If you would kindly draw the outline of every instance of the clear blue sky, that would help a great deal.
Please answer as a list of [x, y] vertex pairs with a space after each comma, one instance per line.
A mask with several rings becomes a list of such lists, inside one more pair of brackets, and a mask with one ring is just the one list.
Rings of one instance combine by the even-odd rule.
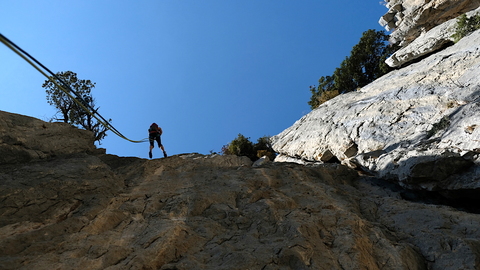
[[[307, 103], [310, 97], [309, 86], [317, 84], [319, 77], [332, 74], [367, 29], [381, 30], [378, 20], [387, 10], [380, 0], [357, 1], [347, 0], [324, 1], [316, 0], [89, 0], [64, 1], [2, 0], [0, 4], [0, 33], [14, 42], [54, 72], [70, 70], [77, 73], [80, 79], [89, 79], [97, 83], [92, 93], [103, 117], [113, 119], [113, 125], [128, 138], [138, 140], [148, 137], [147, 130], [152, 121], [157, 123], [164, 129], [163, 142], [169, 155], [194, 152], [207, 154], [211, 151], [217, 152], [240, 133], [255, 142], [259, 137], [277, 135], [311, 110]], [[45, 90], [41, 86], [46, 78], [1, 43], [0, 43], [0, 110], [31, 116], [48, 121], [55, 113], [54, 108], [46, 103]], [[148, 143], [135, 144], [121, 139], [110, 132], [99, 147], [107, 148], [107, 153], [123, 156], [148, 157]], [[153, 157], [160, 157], [160, 151], [156, 147]]]

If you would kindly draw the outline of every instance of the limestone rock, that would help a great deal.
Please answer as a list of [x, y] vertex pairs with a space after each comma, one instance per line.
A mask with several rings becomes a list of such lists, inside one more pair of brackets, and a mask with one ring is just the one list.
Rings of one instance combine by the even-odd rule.
[[[427, 55], [433, 53], [453, 44], [453, 40], [452, 36], [455, 32], [456, 22], [457, 24], [457, 18], [445, 22], [420, 35], [409, 44], [401, 48], [386, 60], [387, 64], [392, 67], [398, 67]], [[469, 18], [470, 17], [480, 13], [480, 8], [466, 13]]]
[[[480, 67], [480, 31], [476, 31], [452, 46], [426, 58], [419, 62], [389, 73], [358, 91], [342, 95], [325, 103], [302, 118], [289, 128], [272, 138], [273, 148], [282, 155], [311, 162], [326, 161], [325, 157], [333, 154], [341, 163], [372, 173], [383, 178], [394, 179], [407, 187], [433, 190], [450, 186], [442, 182], [448, 177], [444, 175], [440, 178], [434, 173], [424, 177], [417, 177], [419, 172], [417, 164], [439, 164], [440, 160], [452, 158], [457, 161], [453, 164], [458, 166], [447, 171], [451, 174], [469, 169], [467, 164], [478, 163], [476, 157], [465, 159], [464, 155], [480, 149], [480, 129], [476, 128], [480, 120], [480, 78], [478, 74]], [[476, 181], [480, 180], [480, 176], [475, 176]], [[456, 182], [458, 191], [461, 184]], [[454, 159], [449, 153], [455, 153]]]
[[390, 36], [391, 42], [404, 46], [410, 43], [418, 37], [433, 28], [464, 13], [474, 10], [480, 6], [480, 0], [392, 0], [386, 0], [386, 7], [390, 10], [380, 19], [379, 23], [389, 31], [394, 30]]
[[[61, 155], [45, 146], [42, 150], [51, 154], [48, 158], [0, 164], [0, 269], [80, 269], [84, 270], [103, 269], [368, 269], [475, 269], [479, 260], [480, 216], [447, 206], [403, 199], [416, 195], [380, 179], [359, 176], [356, 171], [339, 164], [312, 164], [304, 165], [269, 162], [255, 168], [247, 158], [232, 156], [186, 154], [151, 160], [100, 154], [95, 151]], [[24, 125], [15, 125], [31, 118], [11, 114], [12, 124], [5, 135], [16, 134], [24, 129]], [[62, 141], [64, 135], [75, 136], [70, 129], [62, 129], [52, 134], [53, 138], [45, 137], [40, 139]], [[38, 138], [26, 137], [22, 145], [32, 145]]]

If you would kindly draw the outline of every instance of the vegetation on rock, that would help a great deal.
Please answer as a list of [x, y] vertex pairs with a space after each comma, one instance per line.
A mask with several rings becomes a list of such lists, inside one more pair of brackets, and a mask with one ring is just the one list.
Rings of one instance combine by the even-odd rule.
[[388, 35], [383, 31], [378, 31], [370, 29], [364, 32], [358, 44], [354, 46], [349, 57], [344, 60], [331, 76], [322, 76], [319, 80], [319, 86], [310, 86], [310, 90], [312, 94], [310, 101], [308, 103], [313, 110], [321, 104], [341, 94], [353, 91], [364, 86], [392, 70], [384, 61], [396, 50], [396, 47], [388, 44]]
[[270, 137], [266, 136], [259, 138], [255, 144], [251, 142], [248, 138], [241, 134], [238, 134], [238, 136], [228, 144], [223, 146], [221, 151], [223, 155], [229, 155], [246, 156], [254, 161], [266, 155], [272, 161], [275, 157], [275, 152], [272, 148], [270, 141]]
[[[53, 76], [50, 76], [50, 79], [45, 81], [42, 86], [42, 87], [46, 89], [47, 97], [47, 102], [58, 110], [56, 114], [61, 113], [61, 118], [54, 116], [51, 120], [59, 120], [93, 132], [96, 141], [100, 142], [106, 135], [107, 128], [105, 127], [61, 89], [57, 84], [62, 85], [63, 83]], [[84, 106], [82, 107], [93, 108], [96, 112], [100, 107], [96, 108], [95, 99], [91, 96], [91, 91], [95, 86], [96, 83], [89, 80], [81, 80], [77, 78], [77, 74], [71, 71], [57, 72], [56, 76], [60, 79], [79, 95]], [[54, 83], [55, 80], [58, 84]]]
[[473, 32], [476, 30], [480, 29], [480, 15], [476, 15], [469, 17], [468, 18], [466, 14], [463, 14], [457, 19], [456, 30], [452, 37], [453, 38], [455, 42], [457, 42], [464, 37]]

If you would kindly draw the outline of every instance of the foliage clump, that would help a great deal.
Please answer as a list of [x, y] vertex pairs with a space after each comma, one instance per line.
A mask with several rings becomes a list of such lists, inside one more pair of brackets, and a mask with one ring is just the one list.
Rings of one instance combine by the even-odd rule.
[[276, 154], [272, 147], [270, 141], [270, 137], [266, 136], [259, 138], [255, 144], [250, 141], [250, 139], [239, 133], [238, 136], [228, 144], [223, 146], [221, 151], [223, 155], [229, 155], [246, 156], [253, 161], [257, 160], [262, 157], [265, 156], [269, 157], [270, 161], [274, 159]]
[[396, 50], [396, 47], [388, 44], [388, 35], [383, 31], [378, 31], [370, 29], [364, 32], [358, 44], [354, 46], [351, 52], [334, 72], [332, 76], [322, 76], [319, 80], [319, 86], [310, 86], [310, 90], [312, 94], [310, 101], [308, 103], [313, 110], [323, 103], [341, 94], [357, 90], [392, 70], [384, 61]]
[[468, 18], [466, 14], [463, 14], [457, 19], [456, 30], [452, 37], [454, 40], [454, 42], [457, 42], [464, 37], [473, 32], [476, 30], [480, 29], [480, 15], [476, 15], [469, 17]]
[[[75, 72], [69, 71], [55, 73], [57, 77], [51, 76], [43, 83], [42, 87], [46, 89], [47, 98], [47, 102], [58, 110], [52, 120], [61, 121], [93, 132], [94, 136], [94, 141], [100, 142], [106, 135], [107, 129], [82, 107], [91, 108], [96, 111], [100, 108], [96, 107], [95, 100], [91, 94], [91, 90], [95, 87], [95, 83], [89, 80], [80, 80]], [[60, 79], [81, 97], [79, 100], [83, 107], [78, 104], [57, 85], [59, 85], [67, 91], [68, 91], [61, 81], [59, 81], [56, 77]], [[57, 118], [57, 114], [62, 115]], [[78, 97], [72, 94], [76, 98]]]

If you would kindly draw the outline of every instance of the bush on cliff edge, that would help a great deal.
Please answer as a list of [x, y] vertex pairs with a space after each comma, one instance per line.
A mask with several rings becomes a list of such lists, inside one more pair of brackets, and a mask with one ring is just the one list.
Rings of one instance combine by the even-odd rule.
[[246, 156], [253, 161], [255, 161], [261, 157], [265, 156], [269, 157], [270, 161], [274, 159], [276, 154], [272, 147], [270, 142], [270, 138], [267, 136], [262, 137], [257, 140], [257, 143], [253, 144], [248, 138], [241, 134], [238, 134], [238, 136], [228, 144], [223, 146], [221, 152], [224, 155], [229, 155]]

